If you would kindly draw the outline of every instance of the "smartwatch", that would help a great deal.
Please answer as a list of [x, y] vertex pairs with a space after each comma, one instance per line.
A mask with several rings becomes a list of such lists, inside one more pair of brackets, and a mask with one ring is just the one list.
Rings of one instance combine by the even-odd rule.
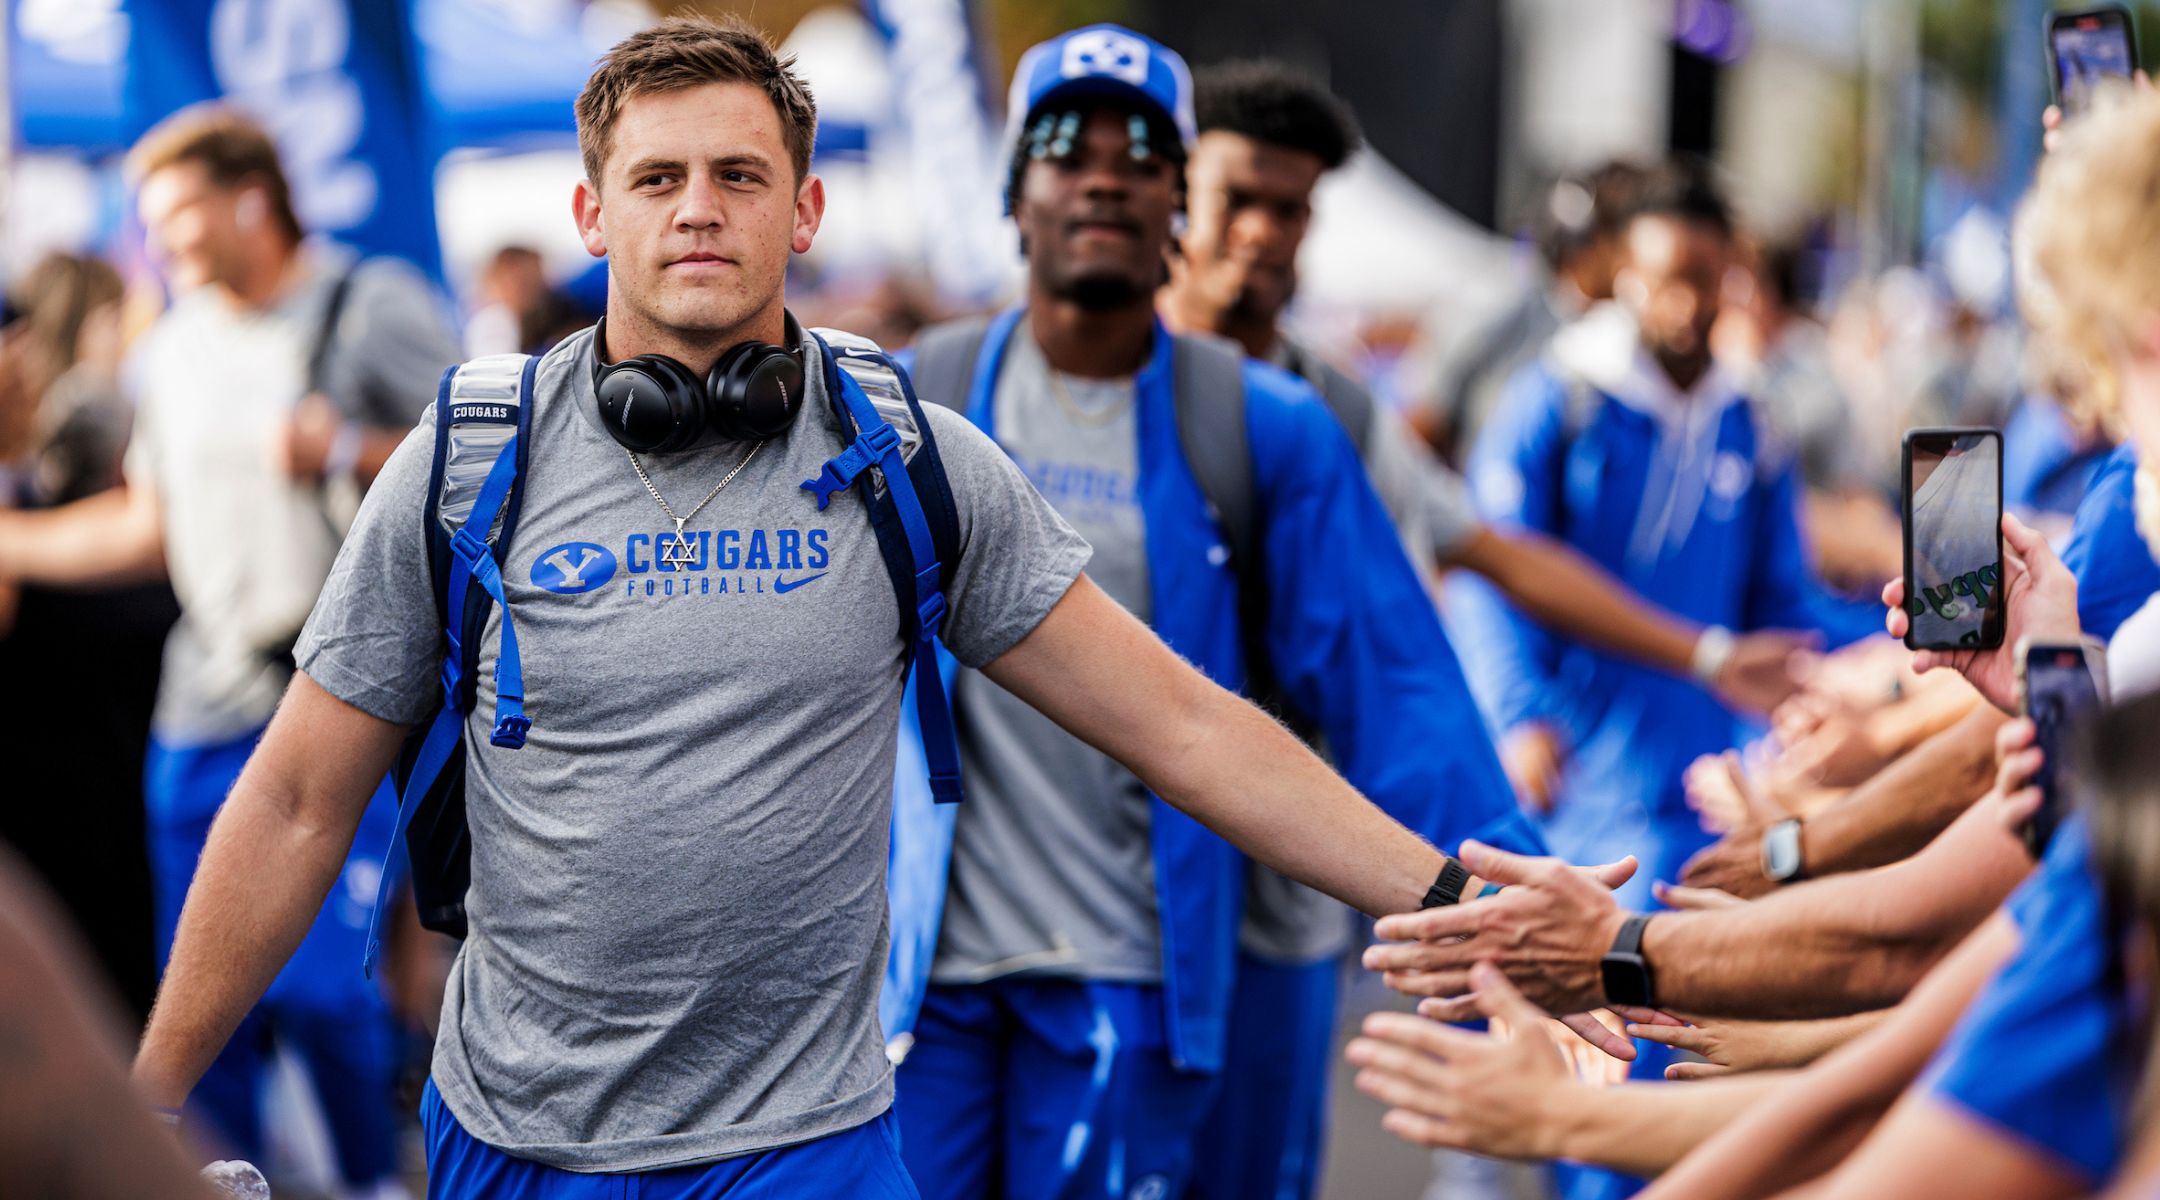
[[1771, 826], [1763, 833], [1761, 841], [1761, 864], [1764, 876], [1774, 883], [1784, 883], [1800, 878], [1804, 867], [1801, 839], [1801, 818], [1788, 818]]
[[1601, 961], [1601, 977], [1607, 1003], [1651, 1008], [1656, 1006], [1652, 970], [1641, 952], [1643, 933], [1650, 916], [1633, 913], [1626, 918], [1611, 948]]
[[1470, 878], [1470, 873], [1458, 860], [1451, 856], [1446, 861], [1438, 877], [1425, 895], [1422, 907], [1426, 909], [1457, 904], [1462, 900], [1462, 892]]

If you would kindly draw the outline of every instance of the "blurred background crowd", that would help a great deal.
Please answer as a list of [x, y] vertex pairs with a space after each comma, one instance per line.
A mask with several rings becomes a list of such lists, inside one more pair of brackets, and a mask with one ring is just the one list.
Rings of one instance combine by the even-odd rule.
[[[1737, 204], [1742, 252], [1725, 281], [1712, 345], [1801, 454], [1810, 552], [1825, 579], [1862, 598], [1899, 573], [1898, 435], [1915, 424], [2002, 427], [2006, 507], [2059, 542], [2112, 444], [2076, 362], [2025, 337], [2013, 293], [2012, 213], [2042, 152], [2039, 113], [2048, 101], [2039, 0], [1368, 0], [1318, 9], [1295, 0], [765, 0], [750, 13], [797, 57], [822, 109], [814, 165], [835, 198], [814, 250], [797, 258], [787, 295], [805, 324], [852, 329], [896, 350], [927, 324], [1011, 297], [1023, 272], [1012, 228], [998, 210], [1004, 83], [1024, 46], [1087, 21], [1120, 21], [1178, 48], [1196, 65], [1265, 53], [1309, 73], [1354, 108], [1367, 145], [1319, 186], [1289, 324], [1365, 380], [1446, 460], [1460, 466], [1514, 371], [1538, 357], [1554, 332], [1612, 292], [1621, 232], [1646, 173], [1674, 156], [1707, 161]], [[577, 242], [567, 200], [580, 173], [571, 103], [600, 51], [665, 11], [729, 12], [733, 4], [582, 0], [6, 0], [4, 186], [0, 186], [0, 507], [55, 507], [116, 486], [131, 425], [135, 341], [172, 302], [171, 280], [149, 253], [123, 158], [146, 129], [185, 105], [222, 96], [253, 115], [277, 141], [301, 231], [372, 257], [401, 259], [431, 294], [444, 346], [466, 355], [540, 350], [599, 314], [606, 272]], [[139, 1021], [155, 985], [154, 924], [141, 780], [162, 649], [178, 608], [163, 582], [82, 593], [0, 582], [0, 752], [10, 766], [0, 830], [86, 931], [99, 965]], [[1370, 1109], [1339, 1119], [1324, 1195], [1413, 1194], [1430, 1170], [1421, 1152], [1383, 1139]], [[1848, 722], [1790, 714], [1807, 726], [1765, 770], [1796, 804], [1878, 768]], [[423, 1049], [439, 995], [424, 945], [393, 975], [406, 1036]], [[329, 1191], [339, 1187], [319, 1130], [281, 1128], [280, 1168]], [[1746, 796], [1714, 780], [1700, 784], [1712, 823], [1747, 826]]]

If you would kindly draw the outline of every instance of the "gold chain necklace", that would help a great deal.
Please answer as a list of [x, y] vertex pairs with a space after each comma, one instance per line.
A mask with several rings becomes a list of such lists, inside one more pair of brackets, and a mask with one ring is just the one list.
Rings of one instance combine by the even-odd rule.
[[1076, 402], [1067, 389], [1062, 372], [1045, 362], [1054, 398], [1060, 407], [1075, 424], [1090, 428], [1105, 427], [1120, 417], [1132, 401], [1132, 392], [1129, 388], [1119, 400], [1098, 410], [1088, 410]]

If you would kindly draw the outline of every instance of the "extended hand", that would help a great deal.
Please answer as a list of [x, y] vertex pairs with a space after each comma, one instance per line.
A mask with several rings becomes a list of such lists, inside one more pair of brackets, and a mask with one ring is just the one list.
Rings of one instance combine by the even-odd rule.
[[310, 394], [297, 405], [288, 419], [274, 434], [271, 450], [273, 464], [282, 475], [293, 480], [319, 480], [325, 472], [332, 444], [341, 428], [342, 422], [334, 406], [322, 395]]
[[1362, 959], [1366, 968], [1382, 971], [1389, 987], [1418, 996], [1455, 997], [1468, 993], [1471, 966], [1489, 960], [1527, 991], [1532, 1000], [1557, 1013], [1580, 1013], [1604, 1004], [1600, 965], [1626, 917], [1610, 893], [1635, 873], [1633, 856], [1599, 868], [1574, 868], [1560, 859], [1518, 856], [1467, 840], [1459, 852], [1462, 862], [1476, 877], [1506, 885], [1502, 892], [1484, 899], [1381, 918], [1375, 930], [1387, 942], [1367, 948]]
[[1580, 1088], [1559, 1045], [1548, 1031], [1551, 1023], [1490, 964], [1481, 964], [1470, 974], [1478, 1012], [1494, 1020], [1493, 1033], [1475, 1033], [1406, 1014], [1378, 1012], [1365, 1019], [1363, 1036], [1350, 1042], [1345, 1057], [1360, 1069], [1356, 1086], [1391, 1107], [1381, 1123], [1389, 1133], [1420, 1145], [1453, 1148], [1506, 1158], [1545, 1159], [1561, 1155], [1556, 1107]]
[[[1922, 673], [1947, 666], [1965, 677], [1982, 695], [2004, 712], [2017, 712], [2017, 656], [2021, 645], [2028, 642], [2076, 643], [2081, 635], [2077, 612], [2077, 579], [2054, 554], [2044, 538], [2007, 512], [2001, 522], [2006, 543], [2004, 601], [2007, 622], [2002, 646], [1985, 650], [1923, 650], [1915, 653], [1913, 668]], [[1899, 577], [1885, 587], [1881, 596], [1887, 608], [1886, 627], [1892, 636], [1903, 638], [1911, 624], [1905, 608], [1906, 581]]]
[[1688, 804], [1697, 811], [1705, 830], [1721, 834], [1743, 829], [1758, 829], [1792, 815], [1784, 806], [1753, 781], [1742, 766], [1737, 752], [1727, 751], [1721, 754], [1700, 756], [1683, 774], [1683, 785]]
[[1779, 631], [1761, 631], [1740, 636], [1716, 678], [1713, 690], [1720, 700], [1736, 710], [1759, 714], [1771, 712], [1800, 689], [1820, 659], [1816, 651], [1819, 641], [1813, 634]]
[[1629, 1035], [1703, 1056], [1708, 1063], [1673, 1063], [1666, 1068], [1665, 1077], [1671, 1080], [1699, 1079], [1726, 1073], [1786, 1068], [1804, 1065], [1810, 1056], [1791, 1037], [1798, 1022], [1730, 1020], [1687, 1017], [1688, 1025], [1629, 1024]]
[[1528, 812], [1541, 815], [1550, 812], [1554, 804], [1565, 759], [1565, 750], [1560, 733], [1549, 724], [1533, 721], [1515, 727], [1503, 737], [1499, 750], [1503, 768], [1514, 787], [1521, 805]]
[[1795, 788], [1856, 786], [1884, 767], [1889, 756], [1877, 743], [1870, 713], [1857, 712], [1826, 696], [1803, 694], [1779, 710], [1772, 725], [1778, 748], [1772, 766], [1786, 784]]
[[1753, 899], [1769, 894], [1777, 885], [1763, 872], [1761, 842], [1767, 825], [1749, 825], [1734, 830], [1690, 858], [1682, 867], [1681, 881], [1690, 888], [1718, 890], [1743, 899]]
[[2004, 828], [2015, 834], [2037, 811], [2042, 801], [2042, 792], [2030, 782], [2044, 762], [2044, 752], [2034, 744], [2037, 730], [2030, 719], [2021, 717], [2003, 725], [1996, 734], [1997, 777], [1993, 788], [1981, 802]]

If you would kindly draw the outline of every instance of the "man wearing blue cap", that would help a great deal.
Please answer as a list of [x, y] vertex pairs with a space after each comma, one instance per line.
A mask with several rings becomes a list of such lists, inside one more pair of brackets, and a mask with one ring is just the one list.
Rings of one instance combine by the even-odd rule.
[[[1133, 32], [1109, 25], [1079, 29], [1027, 52], [1012, 87], [1014, 154], [1006, 197], [1030, 265], [1025, 308], [926, 332], [911, 368], [922, 399], [960, 409], [996, 440], [1095, 549], [1089, 575], [1216, 681], [1310, 716], [1349, 781], [1411, 828], [1445, 846], [1471, 833], [1511, 845], [1533, 844], [1421, 582], [1343, 429], [1302, 381], [1214, 339], [1171, 335], [1154, 315], [1194, 132], [1189, 74], [1178, 55]], [[1179, 1194], [1190, 1180], [1195, 1135], [1225, 1058], [1245, 864], [1235, 849], [1168, 806], [1125, 769], [1079, 742], [979, 673], [961, 671], [954, 692], [969, 799], [954, 815], [896, 802], [893, 964], [884, 1015], [896, 1058], [903, 1156], [925, 1197]], [[899, 881], [926, 861], [938, 867], [922, 891]]]

